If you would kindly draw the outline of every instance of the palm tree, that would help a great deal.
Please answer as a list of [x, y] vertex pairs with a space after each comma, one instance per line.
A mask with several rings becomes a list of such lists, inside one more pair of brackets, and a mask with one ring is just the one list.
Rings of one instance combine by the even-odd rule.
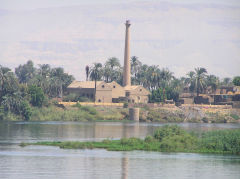
[[219, 84], [219, 78], [214, 75], [211, 75], [207, 76], [206, 82], [208, 87], [209, 85], [211, 87], [211, 91], [214, 92], [215, 92]]
[[195, 72], [194, 71], [190, 71], [187, 75], [187, 78], [185, 80], [185, 85], [187, 85], [187, 86], [191, 92], [194, 92], [195, 86]]
[[119, 73], [119, 69], [121, 69], [121, 66], [119, 61], [116, 57], [112, 57], [108, 59], [105, 64], [103, 70], [103, 75], [105, 79], [106, 82], [110, 82], [114, 80], [117, 80], [118, 78]]
[[142, 65], [140, 69], [138, 74], [137, 75], [139, 83], [139, 85], [141, 85], [145, 87], [146, 88], [148, 88], [148, 78], [147, 80], [148, 74], [147, 76], [148, 69], [149, 67], [145, 64], [143, 65]]
[[225, 86], [231, 86], [232, 84], [232, 79], [227, 77], [225, 78], [224, 78], [221, 84]]
[[109, 66], [105, 64], [105, 66], [103, 70], [103, 75], [104, 77], [106, 82], [108, 83], [110, 79], [112, 80], [111, 74], [112, 76], [113, 73], [112, 68]]
[[5, 95], [10, 94], [10, 95], [17, 91], [19, 87], [19, 84], [17, 79], [13, 72], [11, 72], [9, 68], [7, 68], [0, 66], [0, 102], [2, 101], [2, 97]]
[[15, 67], [15, 74], [16, 74], [18, 78], [20, 83], [27, 83], [34, 77], [36, 70], [34, 67], [34, 65], [32, 61], [30, 60], [28, 61], [27, 62], [27, 63], [23, 65], [19, 65], [16, 69]]
[[133, 75], [134, 73], [134, 83], [137, 83], [137, 75], [139, 72], [141, 68], [142, 64], [138, 59], [138, 57], [134, 56], [132, 56], [131, 59], [131, 71]]
[[94, 99], [96, 102], [96, 84], [97, 80], [100, 80], [102, 75], [102, 64], [100, 63], [94, 63], [94, 65], [91, 70], [90, 77], [91, 79], [95, 81]]
[[51, 68], [49, 64], [41, 64], [43, 65], [39, 64], [38, 67], [39, 65], [39, 73], [43, 78], [47, 78], [50, 74], [51, 70]]
[[160, 75], [161, 85], [163, 88], [163, 89], [167, 87], [168, 85], [169, 87], [170, 82], [173, 78], [173, 73], [171, 72], [167, 69], [164, 69], [164, 68], [160, 71]]
[[120, 63], [118, 59], [116, 57], [112, 57], [108, 59], [105, 65], [108, 66], [110, 66], [113, 70], [114, 68], [115, 67], [120, 67]]
[[197, 94], [198, 97], [200, 93], [204, 88], [206, 83], [206, 82], [205, 78], [206, 79], [207, 70], [205, 68], [199, 67], [201, 68], [197, 67], [199, 68], [195, 68], [195, 87]]
[[86, 76], [86, 81], [88, 81], [89, 73], [89, 67], [88, 64], [85, 68]]

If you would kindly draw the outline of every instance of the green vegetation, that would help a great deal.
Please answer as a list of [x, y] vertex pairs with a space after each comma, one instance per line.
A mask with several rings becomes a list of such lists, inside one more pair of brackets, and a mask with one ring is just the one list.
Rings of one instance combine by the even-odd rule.
[[45, 98], [43, 91], [40, 87], [38, 87], [35, 85], [31, 85], [30, 87], [29, 85], [28, 92], [30, 96], [30, 103], [34, 106], [42, 107], [44, 100], [44, 96]]
[[99, 114], [94, 107], [83, 106], [81, 107], [69, 107], [66, 109], [57, 107], [53, 105], [49, 105], [51, 106], [39, 108], [37, 107], [33, 107], [32, 114], [32, 119], [30, 120], [41, 121], [92, 121], [103, 120], [103, 117], [100, 115]]
[[180, 110], [169, 109], [155, 108], [156, 109], [151, 109], [147, 110], [146, 120], [154, 122], [160, 122], [164, 123], [171, 122], [183, 122], [185, 118], [184, 113]]
[[0, 66], [0, 120], [32, 120], [32, 115], [37, 109], [34, 107], [38, 107], [39, 112], [44, 108], [49, 106], [51, 102], [47, 100], [57, 97], [60, 97], [64, 95], [66, 91], [67, 86], [72, 82], [74, 78], [70, 75], [66, 74], [62, 68], [50, 68], [49, 64], [39, 65], [39, 68], [35, 68], [32, 61], [28, 61], [25, 65], [20, 65], [16, 68], [14, 73], [8, 68]]
[[[185, 90], [199, 94], [205, 92], [206, 89], [210, 90], [214, 93], [218, 87], [223, 86], [232, 86], [233, 84], [231, 78], [225, 78], [221, 80], [216, 76], [211, 74], [207, 74], [207, 69], [200, 67], [196, 68], [188, 73], [187, 73], [186, 77], [176, 78], [170, 70], [166, 68], [161, 68], [156, 65], [152, 65], [142, 64], [138, 57], [132, 55], [131, 60], [131, 79], [132, 85], [141, 85], [148, 89], [151, 93], [149, 102], [164, 102], [166, 99], [171, 100], [178, 102], [180, 94]], [[115, 81], [122, 85], [122, 68], [119, 61], [116, 57], [112, 57], [107, 60], [105, 64], [97, 63], [93, 63], [92, 67], [86, 66], [86, 78], [87, 80], [90, 73], [90, 79], [94, 81], [95, 79], [102, 80], [106, 82], [110, 82]]]
[[144, 139], [132, 138], [123, 138], [119, 140], [112, 140], [106, 139], [101, 142], [73, 142], [69, 141], [65, 142], [48, 142], [26, 143], [21, 143], [20, 146], [33, 145], [40, 145], [57, 146], [61, 148], [68, 149], [85, 149], [102, 148], [113, 151], [122, 151], [143, 150], [148, 151], [171, 152], [182, 152], [205, 153], [233, 154], [240, 155], [240, 129], [228, 130], [219, 130], [200, 133], [197, 135], [193, 133], [190, 133], [175, 125], [165, 125], [155, 131], [153, 136], [148, 136]]
[[234, 76], [233, 83], [234, 85], [239, 86], [240, 86], [240, 76], [236, 76], [235, 78]]
[[230, 114], [231, 117], [236, 120], [240, 119], [240, 117], [236, 114]]
[[[91, 99], [74, 94], [68, 94], [67, 89], [68, 85], [74, 80], [74, 77], [64, 72], [64, 68], [52, 68], [47, 64], [42, 64], [35, 67], [33, 62], [30, 59], [26, 64], [20, 65], [13, 72], [8, 68], [0, 65], [0, 120], [30, 120], [43, 119], [39, 116], [44, 116], [49, 120], [56, 120], [56, 116], [65, 116], [62, 114], [69, 113], [62, 109], [61, 106], [57, 105], [57, 98], [60, 98], [64, 101], [87, 102]], [[186, 77], [177, 78], [173, 76], [173, 73], [167, 69], [154, 65], [149, 66], [145, 64], [142, 64], [138, 57], [134, 56], [131, 59], [131, 75], [132, 85], [142, 85], [151, 92], [149, 99], [149, 103], [164, 103], [166, 99], [175, 101], [179, 103], [179, 94], [185, 91], [191, 92], [202, 93], [207, 90], [212, 90], [213, 93], [219, 86], [226, 86], [239, 85], [239, 76], [235, 77], [233, 81], [229, 78], [224, 78], [221, 82], [216, 75], [208, 75], [206, 68], [195, 68], [195, 70], [188, 73]], [[116, 57], [112, 57], [107, 60], [105, 64], [95, 63], [93, 65], [85, 67], [86, 75], [86, 80], [90, 80], [95, 81], [102, 80], [106, 82], [110, 82], [115, 81], [121, 85], [122, 85], [122, 74], [123, 68]], [[145, 113], [139, 118], [144, 121], [175, 122], [183, 122], [183, 115], [179, 112], [167, 115], [168, 112], [150, 110], [143, 110]], [[103, 119], [121, 120], [126, 119], [127, 115], [122, 110], [116, 111], [116, 115], [111, 114], [101, 117], [97, 114], [92, 114], [88, 111], [85, 111], [84, 108], [78, 108], [78, 110], [71, 109], [69, 112], [74, 112], [69, 116], [74, 116], [80, 113], [87, 113], [87, 118], [89, 118], [88, 113], [94, 118], [90, 120]], [[50, 108], [53, 114], [47, 113], [50, 116], [55, 116], [55, 118], [51, 119], [44, 114], [40, 114], [39, 112], [44, 112], [50, 109], [44, 109], [52, 105], [55, 100], [55, 105]], [[78, 119], [83, 115], [78, 116], [80, 117], [70, 117], [69, 120]], [[230, 121], [224, 117], [220, 120], [224, 122]], [[128, 108], [128, 103], [124, 102], [124, 108]], [[237, 120], [237, 116], [230, 116], [232, 119]], [[61, 111], [59, 115], [54, 113]], [[210, 120], [202, 120], [206, 122]]]

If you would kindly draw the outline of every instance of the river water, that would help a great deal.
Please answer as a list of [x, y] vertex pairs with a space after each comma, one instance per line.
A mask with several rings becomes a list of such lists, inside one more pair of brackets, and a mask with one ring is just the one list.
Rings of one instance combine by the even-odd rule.
[[[111, 139], [118, 139], [124, 137], [138, 137], [142, 138], [149, 134], [152, 134], [155, 129], [163, 124], [145, 123], [95, 122], [84, 123], [80, 122], [0, 122], [0, 179], [11, 178], [15, 179], [42, 178], [87, 178], [100, 178], [104, 179], [111, 178], [121, 178], [125, 179], [130, 178], [142, 179], [161, 178], [197, 178], [236, 179], [240, 179], [240, 156], [181, 153], [166, 153], [138, 151], [123, 152], [107, 151], [103, 149], [84, 150], [62, 149], [50, 146], [34, 146], [20, 147], [18, 143], [25, 142], [50, 141], [90, 141], [94, 140], [97, 141], [108, 138]], [[240, 128], [240, 124], [200, 124], [184, 123], [179, 125], [188, 130], [199, 131], [217, 129], [227, 129]]]

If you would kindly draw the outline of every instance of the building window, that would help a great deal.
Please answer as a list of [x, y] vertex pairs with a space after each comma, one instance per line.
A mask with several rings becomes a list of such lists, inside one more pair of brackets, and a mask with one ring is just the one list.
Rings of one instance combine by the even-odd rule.
[[142, 89], [139, 90], [142, 91]]
[[101, 102], [101, 99], [99, 99], [98, 102]]
[[130, 96], [130, 92], [126, 92], [126, 97], [129, 97]]
[[103, 88], [106, 86], [102, 85], [102, 89]]
[[113, 87], [114, 88], [116, 88], [115, 84]]
[[138, 100], [140, 100], [140, 96], [138, 96]]

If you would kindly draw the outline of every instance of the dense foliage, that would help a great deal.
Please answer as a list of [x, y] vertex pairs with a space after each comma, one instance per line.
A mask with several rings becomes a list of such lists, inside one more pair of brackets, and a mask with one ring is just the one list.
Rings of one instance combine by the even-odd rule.
[[[15, 72], [13, 72], [8, 68], [0, 65], [0, 119], [7, 119], [11, 115], [16, 115], [18, 119], [23, 119], [27, 120], [31, 118], [31, 110], [32, 106], [40, 107], [48, 104], [47, 100], [60, 97], [65, 101], [89, 101], [89, 99], [75, 95], [66, 93], [67, 86], [74, 80], [74, 77], [65, 73], [63, 68], [52, 68], [47, 64], [42, 64], [36, 67], [30, 59], [26, 64], [20, 65], [15, 68]], [[240, 85], [240, 77], [235, 77], [233, 81], [229, 78], [224, 78], [221, 82], [216, 75], [208, 75], [206, 68], [195, 68], [195, 70], [188, 73], [186, 77], [176, 78], [171, 71], [165, 68], [159, 68], [159, 66], [153, 65], [149, 66], [143, 63], [134, 55], [131, 59], [131, 75], [132, 85], [141, 85], [150, 91], [149, 102], [164, 102], [167, 100], [173, 100], [177, 102], [179, 98], [179, 94], [183, 92], [193, 92], [199, 95], [199, 94], [207, 91], [213, 92], [220, 86], [225, 86]], [[122, 84], [122, 76], [123, 68], [116, 57], [112, 57], [107, 60], [105, 64], [95, 63], [91, 66], [86, 66], [86, 80], [90, 80], [95, 81], [95, 87], [96, 85], [96, 81], [101, 80], [108, 82], [116, 81], [117, 83]]]
[[236, 76], [235, 78], [234, 76], [233, 83], [234, 85], [239, 86], [240, 86], [240, 76]]
[[[206, 68], [196, 68], [188, 73], [187, 73], [186, 77], [176, 78], [171, 71], [165, 68], [159, 68], [159, 66], [153, 65], [149, 66], [143, 63], [134, 55], [131, 59], [131, 77], [132, 85], [142, 85], [151, 92], [150, 98], [150, 102], [164, 102], [166, 99], [171, 100], [178, 101], [180, 93], [185, 92], [193, 92], [198, 95], [205, 92], [210, 89], [210, 92], [215, 92], [218, 87], [223, 86], [231, 86], [232, 82], [231, 78], [225, 78], [221, 81], [217, 76], [209, 74], [208, 76]], [[104, 65], [100, 63], [95, 63], [91, 66], [86, 66], [86, 78], [87, 80], [90, 73], [90, 80], [102, 80], [108, 82], [115, 81], [122, 85], [122, 74], [123, 68], [120, 64], [119, 60], [115, 56], [107, 60]]]
[[25, 65], [20, 65], [15, 69], [15, 73], [8, 68], [0, 66], [0, 120], [7, 119], [16, 114], [16, 118], [27, 120], [31, 119], [32, 111], [32, 106], [43, 107], [44, 103], [48, 98], [61, 97], [65, 92], [68, 85], [72, 82], [74, 78], [66, 73], [64, 71], [62, 68], [52, 68], [47, 64], [39, 65], [39, 68], [35, 68], [32, 61], [28, 61]]
[[28, 144], [22, 143], [21, 146], [30, 145], [46, 145], [59, 146], [60, 148], [71, 149], [100, 148], [104, 148], [108, 150], [119, 151], [143, 150], [150, 151], [173, 152], [187, 152], [208, 153], [212, 153], [233, 154], [240, 155], [240, 129], [228, 130], [221, 130], [204, 132], [201, 134], [195, 135], [197, 134], [190, 133], [175, 125], [165, 125], [155, 131], [153, 136], [148, 136], [144, 139], [132, 138], [123, 138], [119, 140], [110, 140], [106, 139], [101, 142], [70, 142], [72, 141], [64, 142], [44, 142], [30, 143]]
[[30, 96], [30, 103], [34, 106], [42, 107], [44, 99], [44, 95], [43, 90], [39, 87], [38, 87], [35, 85], [31, 85], [30, 87], [29, 85], [28, 92]]

